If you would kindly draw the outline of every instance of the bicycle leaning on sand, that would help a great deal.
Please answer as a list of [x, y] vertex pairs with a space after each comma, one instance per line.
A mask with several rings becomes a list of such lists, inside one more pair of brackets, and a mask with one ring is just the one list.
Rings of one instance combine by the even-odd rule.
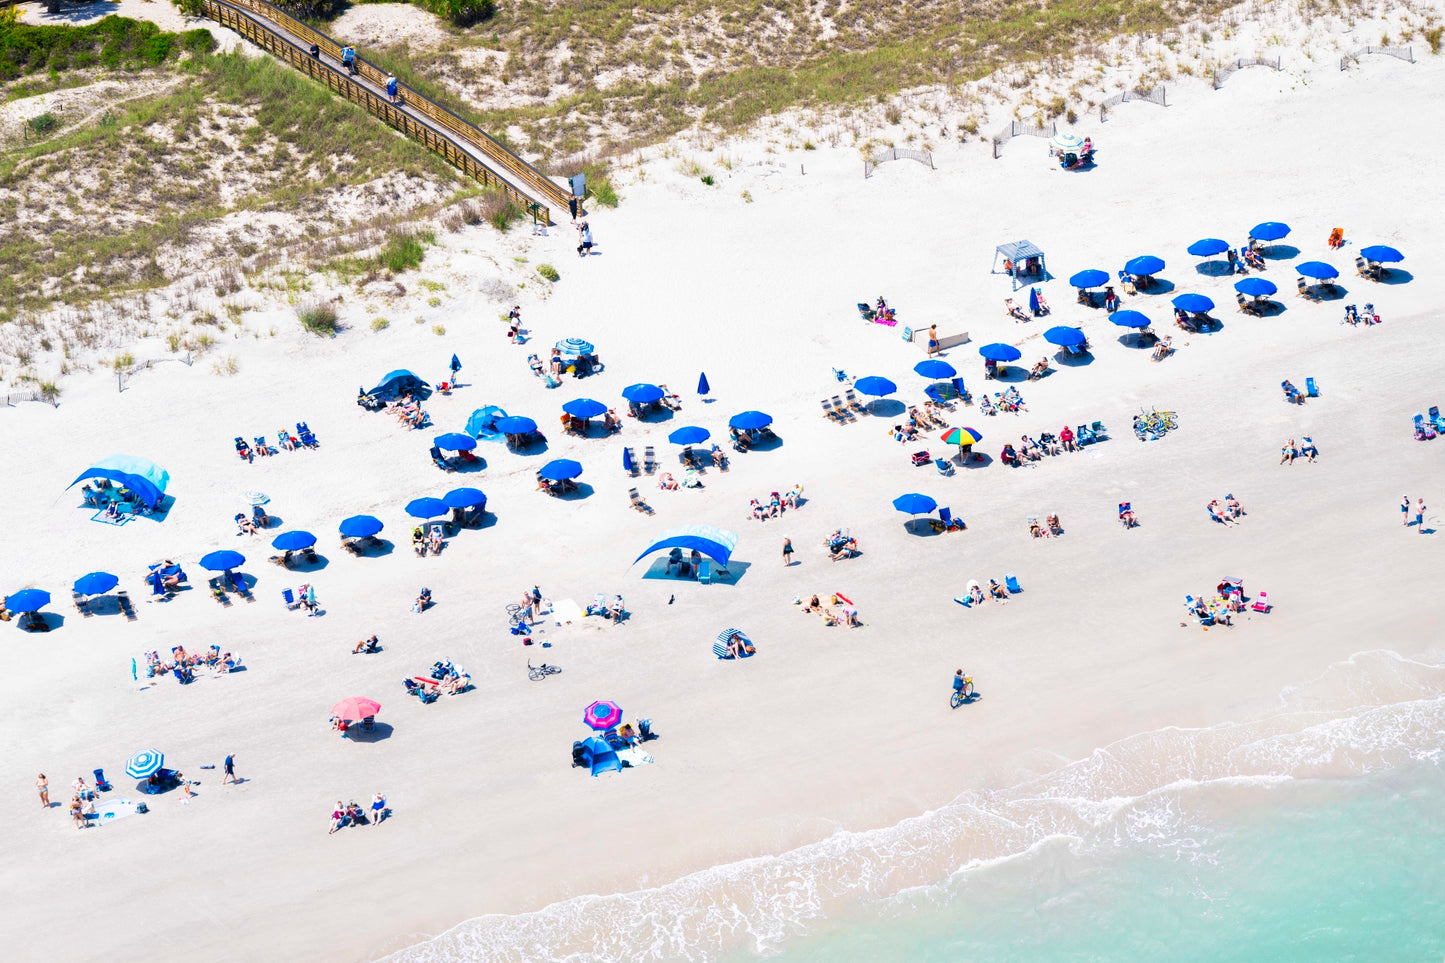
[[955, 709], [969, 701], [974, 692], [972, 680], [970, 676], [964, 676], [962, 685], [954, 687], [950, 700], [950, 706]]
[[527, 664], [529, 677], [530, 681], [540, 681], [549, 675], [560, 674], [562, 670], [557, 666], [544, 663], [539, 666], [533, 666], [529, 659]]

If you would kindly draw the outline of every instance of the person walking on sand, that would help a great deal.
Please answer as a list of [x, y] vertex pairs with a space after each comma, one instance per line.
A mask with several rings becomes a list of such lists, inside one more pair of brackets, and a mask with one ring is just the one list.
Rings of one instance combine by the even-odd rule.
[[44, 773], [40, 773], [37, 778], [35, 783], [43, 808], [49, 810], [51, 803], [48, 794], [48, 780]]
[[790, 538], [785, 538], [782, 551], [785, 567], [789, 567], [792, 561], [793, 547]]
[[927, 356], [931, 358], [939, 352], [939, 346], [936, 323], [930, 326], [928, 333], [928, 341]]
[[594, 243], [591, 230], [587, 221], [583, 220], [578, 224], [579, 240], [578, 251], [579, 257], [585, 257], [589, 255]]
[[1423, 534], [1425, 530], [1423, 521], [1426, 508], [1423, 498], [1418, 498], [1416, 506], [1415, 521], [1417, 532]]
[[233, 783], [239, 784], [239, 780], [236, 776], [234, 770], [234, 754], [227, 754], [223, 763], [223, 776], [222, 785], [226, 784], [228, 780]]
[[1401, 510], [1402, 512], [1402, 521], [1406, 528], [1410, 523], [1410, 501], [1407, 495], [1402, 498]]

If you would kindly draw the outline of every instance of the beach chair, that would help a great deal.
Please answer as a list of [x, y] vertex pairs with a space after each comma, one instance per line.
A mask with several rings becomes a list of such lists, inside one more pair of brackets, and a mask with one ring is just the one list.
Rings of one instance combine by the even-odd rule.
[[1076, 442], [1080, 446], [1096, 443], [1099, 439], [1095, 433], [1088, 425], [1081, 424], [1076, 427]]
[[939, 473], [945, 476], [950, 476], [954, 474], [954, 469], [950, 461], [941, 457], [935, 459], [935, 464]]
[[876, 315], [874, 309], [866, 303], [858, 302], [856, 305], [861, 318], [866, 321], [872, 321]]
[[455, 470], [448, 460], [442, 455], [441, 451], [438, 447], [432, 446], [429, 451], [432, 460], [435, 466], [447, 472], [451, 472]]
[[340, 539], [342, 548], [358, 557], [364, 555], [363, 550], [356, 540], [350, 539], [344, 537]]
[[1247, 313], [1252, 313], [1252, 301], [1247, 299], [1243, 293], [1237, 292], [1236, 294], [1238, 310]]
[[979, 400], [980, 411], [986, 415], [997, 415], [997, 409], [990, 399], [989, 395], [986, 392]]
[[1306, 386], [1305, 397], [1318, 397], [1318, 392], [1313, 377], [1306, 377]]
[[1370, 277], [1370, 270], [1367, 262], [1363, 256], [1357, 256], [1355, 263], [1357, 274], [1363, 277]]
[[650, 476], [656, 473], [656, 463], [654, 447], [650, 445], [645, 447], [644, 451], [643, 472]]
[[240, 436], [236, 436], [234, 440], [235, 449], [239, 457], [250, 462], [253, 460], [253, 454], [248, 444], [244, 438]]
[[233, 571], [228, 573], [229, 581], [233, 588], [233, 590], [249, 603], [255, 601], [254, 597], [247, 587], [244, 577], [239, 573]]
[[84, 596], [77, 592], [72, 592], [73, 603], [78, 612], [85, 618], [90, 618], [93, 614], [89, 608], [86, 600]]
[[850, 388], [845, 391], [844, 396], [849, 410], [853, 411], [859, 414], [868, 414], [867, 409], [861, 404], [856, 396], [854, 389]]
[[94, 783], [96, 791], [107, 792], [113, 788], [106, 778], [102, 769], [97, 768], [93, 770]]
[[964, 380], [960, 377], [955, 377], [950, 380], [950, 385], [965, 404], [972, 404], [972, 398], [965, 385]]
[[832, 404], [834, 409], [846, 423], [851, 423], [857, 420], [853, 411], [849, 409], [846, 403], [838, 396], [836, 395], [831, 398]]
[[963, 595], [958, 597], [954, 597], [953, 601], [964, 606], [966, 608], [971, 608], [973, 603], [971, 596], [966, 593]]
[[1005, 577], [1005, 589], [1011, 594], [1017, 594], [1022, 591], [1016, 576], [1012, 573], [1007, 573]]
[[834, 410], [831, 401], [827, 399], [823, 399], [820, 404], [823, 416], [829, 420], [839, 424], [843, 424], [843, 419], [840, 413]]
[[288, 610], [294, 610], [300, 607], [301, 603], [296, 597], [294, 591], [290, 588], [285, 588], [281, 594], [282, 598]]
[[630, 477], [637, 477], [640, 473], [640, 468], [637, 460], [635, 451], [630, 447], [624, 448], [627, 463], [630, 467], [628, 470]]
[[711, 584], [713, 579], [711, 560], [703, 557], [700, 561], [697, 568], [697, 581], [701, 584]]
[[1425, 416], [1417, 412], [1414, 416], [1414, 435], [1416, 440], [1430, 440], [1436, 437], [1437, 433], [1433, 425], [1425, 420]]
[[275, 449], [271, 448], [264, 436], [256, 436], [254, 439], [256, 453], [264, 456], [273, 455], [277, 453]]
[[319, 559], [313, 547], [309, 546], [301, 550], [305, 563], [314, 565], [318, 563]]
[[118, 605], [122, 613], [128, 622], [132, 622], [137, 620], [137, 616], [127, 591], [122, 590], [115, 593]]
[[1118, 516], [1121, 523], [1126, 529], [1130, 527], [1134, 524], [1127, 516], [1132, 514], [1131, 502], [1119, 503], [1118, 510]]
[[632, 508], [649, 515], [654, 514], [654, 511], [640, 496], [637, 488], [630, 488], [629, 493], [630, 503]]
[[1268, 613], [1271, 608], [1268, 598], [1268, 593], [1265, 591], [1260, 591], [1258, 595], [1250, 606], [1252, 611], [1263, 613]]
[[1445, 418], [1442, 417], [1438, 406], [1431, 406], [1428, 411], [1427, 416], [1430, 422], [1439, 430], [1445, 430]]
[[226, 593], [222, 579], [220, 576], [209, 578], [208, 586], [214, 598], [225, 607], [230, 607], [232, 603]]

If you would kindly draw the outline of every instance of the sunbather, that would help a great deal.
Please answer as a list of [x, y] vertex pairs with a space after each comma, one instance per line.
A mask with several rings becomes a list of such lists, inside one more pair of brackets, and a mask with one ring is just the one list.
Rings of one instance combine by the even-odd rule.
[[1018, 321], [1028, 321], [1029, 317], [1020, 307], [1016, 305], [1012, 298], [1005, 299], [1006, 313]]
[[237, 513], [234, 518], [238, 528], [238, 534], [243, 534], [256, 535], [257, 531], [255, 526], [250, 519], [246, 517], [243, 513]]
[[1003, 394], [1003, 399], [1009, 407], [1009, 411], [1027, 410], [1027, 407], [1016, 387], [1010, 386]]
[[294, 451], [296, 447], [296, 440], [292, 438], [288, 430], [282, 429], [277, 432], [277, 437], [279, 445], [289, 451]]
[[1047, 358], [1043, 358], [1032, 367], [1029, 376], [1030, 380], [1037, 380], [1049, 372], [1050, 368]]
[[1009, 598], [1009, 594], [996, 580], [990, 579], [989, 590], [989, 594], [994, 598], [1007, 604]]
[[1040, 525], [1036, 518], [1031, 517], [1028, 521], [1030, 534], [1033, 538], [1045, 537], [1045, 532]]
[[616, 595], [608, 611], [614, 625], [620, 623], [625, 612], [625, 604], [622, 596]]
[[1227, 526], [1234, 524], [1232, 518], [1221, 510], [1218, 500], [1214, 498], [1207, 506], [1207, 510], [1212, 520], [1223, 524]]
[[1231, 518], [1237, 519], [1244, 513], [1240, 504], [1236, 498], [1231, 494], [1226, 494], [1225, 508], [1226, 514]]
[[802, 497], [802, 491], [801, 486], [795, 485], [783, 496], [783, 503], [786, 508], [795, 509], [797, 508]]
[[1118, 308], [1118, 298], [1112, 286], [1105, 288], [1105, 310], [1111, 313]]
[[1020, 450], [1023, 456], [1033, 461], [1040, 460], [1041, 455], [1039, 447], [1029, 435], [1021, 435], [1021, 441]]
[[659, 477], [659, 490], [678, 490], [679, 485], [670, 473], [664, 472]]
[[375, 652], [379, 643], [377, 635], [372, 635], [371, 637], [360, 641], [353, 647], [353, 654]]
[[1075, 437], [1071, 428], [1066, 424], [1061, 430], [1058, 437], [1065, 451], [1076, 451]]
[[1281, 384], [1285, 399], [1289, 402], [1295, 404], [1303, 404], [1305, 399], [1303, 394], [1286, 378]]
[[1062, 534], [1062, 528], [1057, 513], [1051, 513], [1046, 518], [1046, 524], [1051, 535], [1056, 536]]
[[432, 604], [432, 594], [429, 588], [423, 587], [415, 600], [416, 612], [422, 612]]
[[1172, 352], [1171, 342], [1173, 337], [1167, 335], [1159, 339], [1152, 356], [1152, 361], [1161, 361]]
[[414, 550], [418, 556], [425, 556], [426, 552], [426, 539], [425, 534], [421, 526], [416, 526], [413, 530], [411, 539]]
[[1318, 454], [1317, 448], [1309, 436], [1303, 436], [1301, 440], [1300, 450], [1300, 454], [1306, 456], [1308, 461], [1313, 462]]
[[1021, 463], [1020, 458], [1011, 444], [1005, 444], [1000, 454], [1000, 457], [1003, 463], [1011, 467], [1018, 467]]
[[1286, 446], [1281, 449], [1281, 459], [1280, 464], [1292, 463], [1294, 459], [1299, 453], [1294, 439], [1290, 439]]

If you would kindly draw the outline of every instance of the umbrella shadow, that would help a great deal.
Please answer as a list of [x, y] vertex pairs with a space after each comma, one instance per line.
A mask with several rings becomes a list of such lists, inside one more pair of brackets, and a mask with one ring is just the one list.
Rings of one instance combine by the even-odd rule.
[[1267, 244], [1260, 253], [1264, 259], [1287, 260], [1297, 258], [1301, 253], [1298, 247], [1288, 244]]
[[589, 484], [585, 482], [574, 482], [573, 487], [569, 490], [556, 496], [559, 500], [570, 501], [582, 500], [591, 496], [594, 494], [594, 488]]
[[1147, 340], [1142, 336], [1131, 330], [1130, 331], [1119, 335], [1116, 339], [1119, 344], [1127, 348], [1142, 349], [1146, 349], [1150, 347], [1154, 344], [1154, 340]]
[[907, 407], [900, 401], [890, 398], [876, 398], [867, 405], [868, 413], [877, 417], [887, 418], [900, 416], [907, 411]]
[[1349, 290], [1337, 283], [1321, 283], [1314, 286], [1318, 298], [1322, 301], [1332, 301], [1341, 300], [1349, 294]]
[[[20, 624], [22, 630], [30, 632], [48, 632], [62, 627], [66, 620], [63, 614], [51, 612], [36, 612], [34, 613], [19, 613], [13, 616]], [[37, 626], [32, 628], [32, 624]]]
[[304, 556], [293, 556], [293, 560], [292, 569], [307, 572], [313, 572], [322, 570], [328, 567], [329, 563], [328, 557], [317, 553], [315, 556], [316, 561], [312, 562], [307, 560]]
[[391, 555], [395, 549], [395, 545], [391, 540], [383, 538], [376, 538], [375, 540], [364, 540], [362, 557], [381, 557]]
[[1020, 383], [1028, 380], [1028, 369], [1024, 367], [1019, 362], [999, 363], [996, 375], [993, 380], [1008, 383]]
[[984, 452], [974, 450], [965, 460], [960, 460], [961, 455], [956, 455], [952, 459], [954, 463], [967, 470], [974, 470], [987, 467], [994, 461], [993, 457]]
[[1076, 354], [1060, 349], [1054, 354], [1054, 359], [1060, 366], [1075, 367], [1085, 367], [1094, 363], [1094, 358], [1091, 352], [1085, 352], [1081, 354]]
[[783, 439], [774, 433], [751, 444], [750, 451], [769, 451], [779, 449], [783, 444]]
[[657, 423], [670, 421], [674, 419], [676, 414], [672, 409], [667, 407], [658, 405], [659, 406], [651, 406], [636, 420], [645, 423]]
[[904, 523], [904, 527], [905, 531], [915, 536], [922, 537], [936, 536], [941, 533], [934, 529], [930, 523], [932, 520], [928, 518], [911, 518]]
[[379, 721], [374, 721], [372, 729], [368, 730], [363, 729], [360, 723], [354, 723], [348, 726], [345, 737], [348, 741], [369, 743], [382, 741], [391, 737], [393, 730], [393, 725]]
[[1136, 287], [1140, 295], [1163, 295], [1168, 294], [1176, 290], [1176, 285], [1167, 279], [1157, 277], [1146, 287]]
[[1196, 273], [1204, 276], [1213, 277], [1227, 276], [1235, 273], [1227, 260], [1210, 260], [1195, 265]]
[[1382, 284], [1395, 285], [1408, 283], [1414, 279], [1412, 273], [1406, 270], [1392, 267], [1393, 268], [1383, 269], [1379, 278], [1378, 282]]
[[1258, 309], [1254, 312], [1255, 316], [1260, 317], [1276, 316], [1284, 313], [1287, 309], [1287, 305], [1284, 302], [1269, 299], [1258, 302]]
[[479, 472], [485, 470], [487, 466], [486, 459], [480, 456], [474, 456], [471, 461], [461, 460], [457, 463], [453, 465], [453, 471], [457, 473], [470, 473]]
[[262, 530], [268, 530], [272, 528], [278, 528], [284, 526], [284, 518], [276, 514], [268, 513], [266, 524], [257, 527]]

